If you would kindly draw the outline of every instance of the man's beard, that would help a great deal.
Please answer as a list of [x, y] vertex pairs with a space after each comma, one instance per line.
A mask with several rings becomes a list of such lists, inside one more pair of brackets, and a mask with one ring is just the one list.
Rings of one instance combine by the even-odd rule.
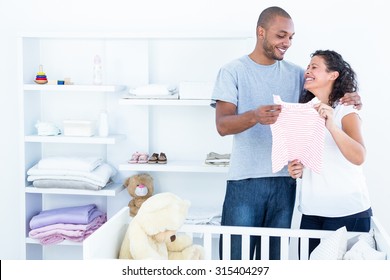
[[269, 59], [281, 61], [285, 57], [281, 56], [281, 57], [276, 55], [275, 50], [275, 48], [270, 44], [269, 44], [267, 40], [264, 40], [263, 44], [263, 48], [265, 51], [265, 53]]

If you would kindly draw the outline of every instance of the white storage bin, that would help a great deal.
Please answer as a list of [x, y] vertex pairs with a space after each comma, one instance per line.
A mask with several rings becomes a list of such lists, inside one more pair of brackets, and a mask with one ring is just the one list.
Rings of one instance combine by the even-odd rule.
[[63, 122], [63, 126], [64, 136], [82, 136], [86, 137], [93, 136], [95, 133], [95, 123], [94, 121], [84, 120], [64, 120]]
[[193, 99], [210, 100], [212, 95], [212, 92], [214, 88], [214, 83], [212, 82], [181, 82], [179, 85], [179, 98], [182, 99]]

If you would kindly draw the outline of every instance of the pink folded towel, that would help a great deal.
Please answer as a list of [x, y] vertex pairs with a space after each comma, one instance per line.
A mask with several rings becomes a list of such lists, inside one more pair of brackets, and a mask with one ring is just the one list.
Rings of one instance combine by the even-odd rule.
[[102, 225], [107, 221], [106, 213], [96, 217], [91, 223], [87, 224], [66, 224], [62, 223], [54, 224], [34, 229], [29, 232], [29, 237], [36, 239], [39, 239], [40, 243], [44, 245], [51, 245], [59, 243], [64, 240], [68, 240], [76, 242], [81, 242], [84, 240]]

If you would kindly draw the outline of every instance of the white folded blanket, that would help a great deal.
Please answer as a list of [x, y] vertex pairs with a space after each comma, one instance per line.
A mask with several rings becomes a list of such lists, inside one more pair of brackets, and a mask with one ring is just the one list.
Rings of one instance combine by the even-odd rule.
[[191, 206], [189, 209], [188, 214], [185, 221], [186, 224], [220, 224], [221, 212], [222, 207], [195, 207]]
[[103, 163], [102, 158], [98, 157], [47, 157], [42, 159], [38, 163], [38, 168], [41, 169], [72, 170], [81, 171], [86, 171], [88, 172], [93, 170], [101, 164]]
[[46, 179], [59, 180], [73, 180], [84, 181], [93, 184], [95, 184], [101, 187], [105, 186], [111, 177], [112, 177], [116, 174], [116, 170], [107, 163], [103, 163], [93, 170], [89, 172], [87, 171], [80, 171], [61, 169], [42, 169], [38, 168], [38, 163], [27, 171], [28, 176], [26, 180], [30, 181]]
[[131, 88], [128, 93], [139, 96], [162, 95], [171, 95], [175, 93], [176, 92], [176, 88], [167, 86], [168, 85], [154, 84], [147, 84], [149, 85], [142, 86], [135, 88]]
[[53, 188], [70, 189], [91, 190], [100, 190], [106, 187], [107, 187], [107, 185], [111, 183], [111, 181], [108, 182], [106, 186], [100, 186], [92, 183], [87, 182], [84, 180], [74, 180], [64, 179], [60, 180], [46, 179], [37, 179], [33, 181], [33, 186], [37, 188]]

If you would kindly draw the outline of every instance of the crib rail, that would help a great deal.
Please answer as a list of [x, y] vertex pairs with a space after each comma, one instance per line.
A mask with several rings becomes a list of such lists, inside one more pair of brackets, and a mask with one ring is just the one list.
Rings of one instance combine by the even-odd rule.
[[[222, 252], [222, 259], [226, 260], [230, 260], [230, 242], [232, 235], [236, 235], [241, 236], [242, 259], [245, 260], [250, 259], [250, 237], [261, 237], [261, 250], [260, 255], [262, 260], [269, 260], [269, 246], [271, 237], [280, 237], [280, 259], [285, 260], [291, 259], [292, 251], [297, 252], [299, 247], [300, 256], [299, 259], [304, 260], [308, 260], [309, 256], [309, 238], [317, 238], [321, 239], [332, 233], [334, 231], [302, 230], [298, 229], [262, 228], [249, 227], [227, 226], [199, 225], [183, 225], [180, 231], [191, 235], [195, 238], [199, 238], [201, 240], [200, 244], [205, 248], [205, 260], [216, 259], [212, 251], [215, 246], [215, 242], [219, 242], [219, 237], [222, 236], [223, 243]], [[360, 234], [357, 232], [348, 232], [348, 238], [352, 238]], [[295, 243], [291, 242], [293, 240], [297, 241]]]
[[[250, 259], [250, 242], [251, 236], [261, 236], [261, 246], [260, 255], [262, 260], [269, 260], [269, 248], [271, 237], [280, 237], [280, 257], [282, 260], [293, 259], [298, 259], [298, 251], [300, 260], [307, 260], [309, 257], [308, 243], [310, 238], [317, 238], [322, 239], [333, 233], [333, 231], [303, 230], [297, 229], [285, 229], [226, 226], [204, 225], [192, 225], [184, 224], [179, 231], [193, 236], [194, 242], [203, 246], [205, 251], [205, 259], [209, 260], [214, 259], [219, 259], [219, 239], [221, 235], [223, 242], [222, 253], [222, 258], [226, 260], [230, 259], [230, 243], [231, 237], [237, 235], [241, 236], [242, 259]], [[130, 220], [128, 207], [124, 207], [95, 232], [84, 241], [83, 248], [83, 259], [113, 259], [117, 258], [122, 241]], [[387, 253], [387, 258], [390, 258], [390, 238], [385, 231], [376, 218], [372, 218], [372, 228], [373, 228], [378, 250]], [[360, 233], [356, 232], [348, 232], [348, 236], [349, 240], [356, 239]]]

